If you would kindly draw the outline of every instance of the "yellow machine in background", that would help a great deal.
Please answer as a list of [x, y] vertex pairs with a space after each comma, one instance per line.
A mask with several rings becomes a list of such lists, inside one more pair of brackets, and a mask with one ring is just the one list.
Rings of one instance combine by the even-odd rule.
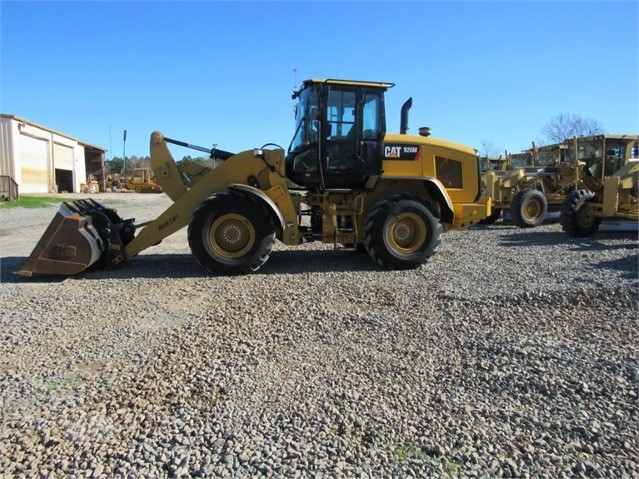
[[562, 205], [560, 215], [560, 223], [563, 229], [568, 235], [576, 237], [587, 237], [596, 233], [603, 219], [631, 220], [636, 223], [639, 218], [639, 135], [598, 135], [589, 137], [575, 138], [569, 145], [568, 156], [580, 166], [580, 174], [576, 189], [567, 196]]
[[435, 253], [444, 231], [469, 228], [490, 214], [490, 199], [480, 195], [480, 166], [477, 150], [430, 137], [428, 128], [420, 129], [425, 135], [407, 135], [410, 99], [402, 106], [400, 134], [387, 133], [383, 94], [394, 84], [343, 80], [308, 80], [292, 95], [296, 101], [296, 127], [288, 152], [273, 144], [235, 154], [215, 149], [215, 158], [226, 160], [214, 169], [175, 162], [167, 146], [172, 143], [205, 151], [210, 150], [167, 138], [158, 131], [151, 135], [151, 165], [157, 181], [174, 203], [157, 218], [140, 227], [119, 217], [115, 211], [89, 199], [64, 203], [19, 274], [76, 274], [95, 264], [114, 266], [126, 261], [186, 226], [190, 249], [200, 264], [212, 273], [227, 274], [249, 273], [258, 269], [269, 258], [275, 238], [289, 246], [316, 241], [334, 244], [336, 248], [365, 249], [375, 262], [386, 269], [406, 269], [420, 267]]
[[506, 156], [505, 167], [500, 170], [487, 171], [481, 179], [487, 195], [491, 197], [493, 209], [492, 214], [484, 223], [492, 223], [498, 219], [502, 210], [506, 210], [515, 225], [524, 228], [531, 228], [539, 225], [545, 220], [547, 212], [558, 209], [564, 200], [567, 189], [573, 188], [576, 175], [575, 165], [571, 162], [564, 162], [564, 152], [567, 147], [563, 143], [538, 147], [533, 143], [532, 149]]
[[[513, 223], [523, 228], [531, 228], [539, 225], [545, 220], [547, 213], [560, 211], [566, 199], [577, 189], [597, 189], [603, 182], [605, 177], [610, 176], [628, 162], [637, 143], [637, 135], [599, 135], [590, 137], [583, 137], [537, 148], [533, 142], [533, 148], [524, 152], [507, 156], [509, 165], [501, 171], [497, 169], [486, 172], [482, 177], [482, 183], [487, 195], [491, 197], [493, 214], [483, 222], [490, 223], [497, 219], [502, 209], [508, 210]], [[576, 148], [580, 153], [575, 155]]]
[[134, 191], [137, 193], [162, 193], [162, 188], [155, 180], [153, 172], [151, 168], [134, 168], [131, 176], [127, 176], [124, 182], [124, 188]]

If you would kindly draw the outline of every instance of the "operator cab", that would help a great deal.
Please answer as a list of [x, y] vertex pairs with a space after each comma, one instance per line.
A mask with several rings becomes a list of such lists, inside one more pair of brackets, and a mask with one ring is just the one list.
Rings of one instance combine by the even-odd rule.
[[[628, 159], [632, 156], [632, 149], [637, 137], [613, 135], [599, 135], [596, 136], [577, 138], [577, 159], [585, 163], [584, 171], [589, 175], [601, 182], [607, 177], [612, 175], [627, 163]], [[570, 145], [570, 152], [571, 160], [574, 156], [574, 143]]]
[[292, 95], [298, 101], [295, 112], [296, 129], [286, 157], [286, 173], [288, 178], [296, 184], [307, 188], [330, 189], [340, 188], [357, 189], [364, 188], [370, 177], [382, 174], [382, 146], [386, 129], [384, 109], [384, 92], [394, 85], [390, 83], [360, 82], [340, 80], [306, 80], [301, 88]]

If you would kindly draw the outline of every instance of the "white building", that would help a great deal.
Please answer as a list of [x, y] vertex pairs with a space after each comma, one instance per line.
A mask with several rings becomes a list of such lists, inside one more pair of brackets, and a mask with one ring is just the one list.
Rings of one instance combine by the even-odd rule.
[[82, 185], [86, 184], [88, 176], [92, 175], [98, 183], [100, 191], [105, 191], [104, 159], [106, 150], [100, 147], [88, 144], [68, 135], [43, 126], [23, 118], [7, 114], [0, 114], [0, 181], [0, 196], [8, 196], [3, 189], [10, 183], [18, 185], [19, 194], [62, 192], [81, 192]]

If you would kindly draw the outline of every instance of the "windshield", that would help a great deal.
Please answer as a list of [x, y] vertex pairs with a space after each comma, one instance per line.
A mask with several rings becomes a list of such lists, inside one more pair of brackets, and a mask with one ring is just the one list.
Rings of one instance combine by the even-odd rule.
[[511, 167], [512, 169], [524, 167], [531, 166], [533, 162], [533, 158], [532, 154], [527, 152], [512, 154], [511, 157]]
[[481, 160], [481, 169], [482, 173], [490, 171], [502, 171], [506, 169], [507, 162], [505, 158], [498, 157], [500, 158], [483, 157]]
[[538, 151], [538, 158], [536, 164], [539, 166], [552, 166], [557, 164], [562, 161], [562, 150], [558, 147], [554, 145], [546, 148], [541, 147]]
[[[597, 138], [593, 140], [579, 139], [577, 143], [577, 159], [585, 163], [586, 169], [596, 178], [602, 179], [613, 174], [625, 163], [627, 144], [625, 140], [605, 138]], [[575, 158], [574, 143], [570, 142], [569, 155], [571, 160]]]
[[[577, 153], [577, 160], [584, 161], [598, 159], [600, 160], [602, 156], [601, 152], [603, 147], [603, 143], [602, 139], [589, 140], [582, 140], [578, 140]], [[568, 155], [571, 161], [575, 159], [574, 142], [569, 142], [569, 151]]]
[[317, 141], [318, 137], [318, 101], [317, 90], [314, 88], [306, 88], [300, 94], [298, 102], [296, 106], [295, 115], [295, 121], [296, 127], [294, 136], [289, 147], [289, 152], [299, 149], [301, 147]]

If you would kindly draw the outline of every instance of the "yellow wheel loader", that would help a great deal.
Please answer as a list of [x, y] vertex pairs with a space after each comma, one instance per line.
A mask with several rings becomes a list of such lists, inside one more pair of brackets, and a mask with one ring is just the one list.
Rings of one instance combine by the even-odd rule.
[[174, 203], [156, 219], [140, 225], [119, 217], [115, 211], [91, 200], [64, 203], [30, 257], [17, 273], [28, 276], [37, 273], [64, 275], [77, 274], [93, 265], [111, 267], [126, 261], [186, 226], [189, 247], [197, 261], [212, 274], [240, 274], [254, 272], [268, 260], [275, 238], [289, 246], [314, 241], [332, 243], [336, 248], [365, 249], [376, 263], [387, 269], [411, 269], [424, 264], [435, 253], [444, 231], [469, 228], [490, 214], [490, 199], [480, 195], [480, 168], [478, 152], [468, 147], [430, 137], [430, 129], [422, 128], [424, 136], [407, 134], [410, 99], [402, 106], [400, 134], [387, 133], [383, 94], [394, 84], [343, 80], [307, 80], [292, 96], [296, 103], [296, 127], [288, 151], [272, 144], [235, 154], [216, 149], [211, 155], [224, 161], [213, 169], [191, 164], [176, 164], [167, 145], [176, 144], [209, 152], [206, 148], [171, 139], [156, 131], [150, 136], [151, 164], [157, 182]]

